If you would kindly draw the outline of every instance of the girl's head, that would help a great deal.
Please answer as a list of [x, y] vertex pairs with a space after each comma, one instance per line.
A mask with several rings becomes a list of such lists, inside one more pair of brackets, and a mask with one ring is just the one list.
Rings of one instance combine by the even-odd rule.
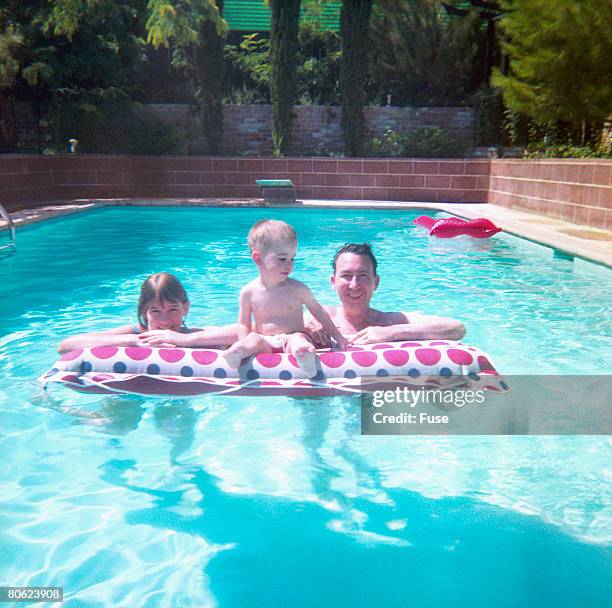
[[161, 272], [152, 275], [145, 280], [141, 288], [137, 309], [139, 323], [142, 327], [150, 330], [159, 329], [170, 329], [178, 332], [184, 325], [184, 319], [189, 309], [189, 301], [185, 290], [179, 280], [170, 273]]

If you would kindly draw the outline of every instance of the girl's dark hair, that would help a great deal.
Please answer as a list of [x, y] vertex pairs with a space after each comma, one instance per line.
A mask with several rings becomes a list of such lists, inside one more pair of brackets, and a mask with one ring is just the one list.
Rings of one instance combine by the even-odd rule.
[[138, 301], [137, 308], [138, 321], [142, 327], [147, 327], [146, 314], [149, 305], [155, 300], [162, 302], [178, 302], [185, 305], [188, 301], [187, 293], [180, 282], [174, 275], [165, 272], [161, 272], [149, 276], [142, 284]]
[[335, 275], [337, 260], [339, 256], [344, 253], [351, 253], [357, 255], [363, 255], [369, 258], [372, 264], [374, 276], [377, 276], [377, 261], [373, 253], [369, 244], [365, 243], [360, 244], [354, 243], [347, 243], [339, 248], [335, 253], [332, 264]]

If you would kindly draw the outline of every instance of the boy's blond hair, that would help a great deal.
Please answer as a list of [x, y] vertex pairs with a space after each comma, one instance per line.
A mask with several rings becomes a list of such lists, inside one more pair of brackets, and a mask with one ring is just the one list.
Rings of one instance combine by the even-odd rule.
[[257, 250], [264, 254], [273, 243], [280, 241], [287, 241], [297, 244], [297, 235], [294, 229], [290, 225], [285, 222], [276, 220], [261, 220], [254, 225], [249, 232], [248, 237], [248, 243], [251, 251]]

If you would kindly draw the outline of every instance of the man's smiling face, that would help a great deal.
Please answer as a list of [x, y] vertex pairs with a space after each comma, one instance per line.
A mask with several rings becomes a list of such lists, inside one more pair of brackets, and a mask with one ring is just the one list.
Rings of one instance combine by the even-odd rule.
[[331, 278], [332, 284], [342, 304], [346, 306], [369, 306], [371, 298], [379, 283], [379, 276], [375, 275], [372, 263], [368, 256], [346, 252], [337, 257], [335, 273]]

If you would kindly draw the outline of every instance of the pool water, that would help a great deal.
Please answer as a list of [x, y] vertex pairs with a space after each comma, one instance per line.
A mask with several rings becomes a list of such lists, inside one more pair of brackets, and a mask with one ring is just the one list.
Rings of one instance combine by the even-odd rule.
[[64, 586], [64, 606], [267, 606], [568, 607], [609, 605], [612, 598], [612, 442], [609, 436], [372, 437], [359, 434], [359, 401], [353, 397], [316, 399], [213, 397], [179, 399], [81, 395], [60, 387], [43, 396], [35, 380], [55, 360], [57, 343], [67, 335], [135, 321], [135, 304], [142, 279], [159, 270], [173, 272], [184, 282], [192, 302], [189, 323], [196, 326], [229, 322], [237, 316], [237, 289], [255, 275], [246, 244], [247, 229], [257, 220], [271, 216], [291, 222], [300, 238], [294, 276], [308, 283], [322, 303], [336, 303], [329, 284], [333, 251], [345, 241], [371, 242], [378, 257], [381, 283], [372, 305], [385, 309], [415, 310], [461, 318], [469, 329], [467, 341], [487, 351], [504, 374], [610, 374], [611, 271], [585, 262], [556, 257], [550, 249], [502, 233], [486, 242], [431, 240], [411, 222], [420, 211], [219, 209], [122, 207], [101, 209], [23, 228], [17, 234], [18, 253], [0, 260], [0, 474], [2, 489], [0, 585]]

